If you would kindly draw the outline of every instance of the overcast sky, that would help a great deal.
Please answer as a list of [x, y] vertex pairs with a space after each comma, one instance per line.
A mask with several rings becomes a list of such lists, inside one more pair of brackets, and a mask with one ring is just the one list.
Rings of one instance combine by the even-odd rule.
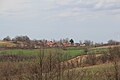
[[48, 40], [54, 39], [58, 40], [62, 38], [72, 38], [76, 41], [89, 39], [98, 42], [104, 42], [110, 39], [119, 40], [120, 40], [120, 0], [0, 0], [0, 39], [1, 39], [9, 35], [10, 37], [14, 37], [18, 35], [27, 35], [33, 39], [50, 39]]

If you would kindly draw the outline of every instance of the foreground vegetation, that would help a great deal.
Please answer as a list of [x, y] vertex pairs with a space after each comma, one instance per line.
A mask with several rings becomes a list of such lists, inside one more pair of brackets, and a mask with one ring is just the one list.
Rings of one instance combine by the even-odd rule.
[[[114, 64], [112, 63], [108, 64], [100, 65], [89, 67], [84, 67], [84, 68], [82, 67], [70, 69], [65, 69], [67, 70], [57, 68], [57, 70], [53, 70], [52, 67], [50, 70], [50, 64], [48, 64], [48, 67], [44, 69], [44, 68], [43, 66], [41, 70], [41, 66], [40, 64], [30, 63], [26, 62], [28, 63], [16, 62], [18, 63], [14, 62], [15, 63], [11, 62], [3, 62], [5, 63], [0, 63], [0, 80], [119, 80], [120, 78], [120, 72], [119, 74], [120, 68], [120, 64], [118, 67], [116, 72], [116, 68]], [[117, 77], [118, 79], [115, 78]], [[41, 72], [42, 70], [42, 74]], [[46, 69], [48, 70], [45, 70]]]
[[[38, 49], [28, 50], [30, 49], [25, 50], [19, 49], [5, 50], [1, 50], [0, 53], [0, 80], [120, 80], [120, 62], [120, 47], [101, 49], [96, 49], [81, 48], [69, 47], [67, 48], [56, 48], [42, 49]], [[103, 54], [98, 54], [101, 53]]]

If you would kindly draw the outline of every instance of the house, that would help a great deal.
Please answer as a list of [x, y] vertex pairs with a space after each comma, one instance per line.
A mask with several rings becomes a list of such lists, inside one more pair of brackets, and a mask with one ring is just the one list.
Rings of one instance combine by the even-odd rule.
[[63, 44], [62, 42], [63, 46], [67, 47], [71, 46], [71, 43], [68, 43], [64, 42]]

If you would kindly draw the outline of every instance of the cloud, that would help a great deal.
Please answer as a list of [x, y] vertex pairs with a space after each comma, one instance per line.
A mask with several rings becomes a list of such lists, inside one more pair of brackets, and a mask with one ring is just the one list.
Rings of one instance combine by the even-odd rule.
[[91, 15], [91, 17], [94, 17], [94, 15], [102, 15], [100, 14], [109, 15], [116, 15], [120, 14], [120, 0], [58, 0], [54, 1], [54, 0], [52, 1], [56, 2], [56, 6], [54, 6], [55, 10], [59, 12], [57, 15], [59, 17], [77, 17], [82, 15], [82, 17], [84, 13], [85, 15], [83, 16]]
[[[90, 11], [95, 10], [93, 11], [108, 10], [113, 10], [120, 9], [120, 0], [44, 0], [46, 1], [38, 0], [35, 1], [31, 0], [32, 1], [28, 0], [1, 0], [0, 3], [1, 7], [0, 5], [0, 10], [4, 11], [15, 10], [19, 10], [23, 9], [27, 7], [35, 7], [36, 9], [35, 5], [32, 4], [36, 4], [37, 6], [37, 7], [41, 8], [42, 6], [42, 8], [47, 10], [53, 8], [59, 10], [61, 9], [66, 10], [72, 10], [70, 11], [75, 10], [77, 11], [82, 10], [86, 10]], [[32, 5], [29, 5], [30, 4]]]
[[17, 7], [19, 2], [21, 1], [13, 0], [3, 0], [5, 1], [2, 0], [2, 2], [0, 2], [1, 3], [0, 10], [6, 11], [7, 10]]
[[119, 3], [115, 2], [110, 2], [108, 3], [98, 3], [94, 5], [96, 6], [92, 8], [95, 10], [119, 10], [120, 8], [120, 1]]
[[78, 13], [72, 12], [63, 12], [65, 13], [61, 13], [57, 16], [62, 17], [73, 17], [78, 15]]
[[94, 15], [102, 15], [100, 14], [109, 15], [116, 15], [120, 14], [120, 0], [1, 0], [0, 3], [0, 15], [10, 15], [10, 16], [12, 15], [16, 17], [16, 16], [20, 18], [25, 17], [33, 17], [37, 18], [35, 17], [40, 16], [43, 18], [48, 19], [49, 17], [49, 19], [53, 17], [54, 18], [59, 18], [76, 17], [83, 16], [87, 19], [85, 16], [90, 17], [94, 17]]
[[54, 3], [58, 5], [67, 5], [75, 1], [73, 0], [53, 0]]
[[6, 14], [9, 13], [13, 13], [22, 11], [26, 8], [30, 6], [28, 4], [31, 2], [28, 0], [1, 0], [0, 3], [0, 12], [5, 14], [6, 12]]

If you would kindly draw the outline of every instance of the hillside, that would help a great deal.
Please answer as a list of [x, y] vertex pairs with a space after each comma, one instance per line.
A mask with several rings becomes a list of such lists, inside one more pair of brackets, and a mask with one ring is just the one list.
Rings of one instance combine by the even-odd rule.
[[8, 41], [0, 41], [0, 47], [15, 47], [17, 45], [13, 43], [14, 42]]

